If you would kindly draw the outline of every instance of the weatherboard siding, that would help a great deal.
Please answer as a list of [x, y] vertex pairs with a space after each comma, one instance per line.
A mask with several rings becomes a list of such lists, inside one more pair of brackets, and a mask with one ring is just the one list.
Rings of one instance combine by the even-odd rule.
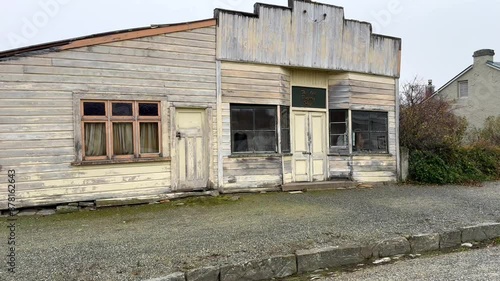
[[[216, 109], [215, 26], [193, 30], [128, 40], [55, 52], [44, 52], [28, 53], [23, 56], [0, 60], [0, 171], [16, 170], [18, 207], [23, 207], [110, 198], [161, 194], [171, 192], [171, 165], [170, 161], [162, 162], [84, 166], [71, 166], [76, 159], [75, 130], [79, 121], [79, 108], [75, 109], [75, 97], [101, 99], [105, 98], [127, 100], [156, 100], [162, 102], [162, 144], [164, 157], [170, 156], [171, 123], [168, 108], [172, 106], [197, 105]], [[217, 167], [217, 141], [212, 141], [210, 180], [216, 183]], [[211, 139], [217, 139], [216, 126], [212, 126]], [[7, 189], [0, 191], [0, 198], [7, 198]], [[6, 200], [1, 199], [0, 209], [6, 209]], [[217, 122], [214, 113], [211, 122]]]
[[354, 180], [360, 182], [391, 182], [397, 180], [397, 172], [396, 163], [397, 159], [396, 142], [396, 98], [395, 86], [396, 80], [392, 78], [362, 74], [350, 73], [334, 74], [329, 77], [329, 109], [340, 109], [370, 111], [379, 111], [388, 113], [388, 154], [367, 155], [359, 155], [355, 154], [347, 155], [329, 155], [329, 162], [330, 166], [329, 173], [330, 178], [339, 178], [350, 177]]

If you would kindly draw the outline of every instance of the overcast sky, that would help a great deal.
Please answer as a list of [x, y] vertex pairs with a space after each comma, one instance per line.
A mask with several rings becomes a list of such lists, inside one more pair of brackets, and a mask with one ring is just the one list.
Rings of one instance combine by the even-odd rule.
[[[500, 0], [324, 0], [317, 1], [344, 7], [346, 18], [371, 22], [376, 33], [399, 37], [403, 39], [402, 83], [417, 75], [424, 80], [433, 79], [436, 86], [441, 86], [472, 63], [472, 55], [475, 50], [486, 48], [495, 49], [498, 55], [495, 61], [500, 61]], [[0, 51], [19, 47], [108, 31], [145, 26], [152, 24], [180, 22], [211, 18], [215, 7], [252, 12], [255, 0], [187, 0], [183, 1], [147, 0], [0, 0]], [[288, 0], [257, 0], [261, 2], [286, 6]]]

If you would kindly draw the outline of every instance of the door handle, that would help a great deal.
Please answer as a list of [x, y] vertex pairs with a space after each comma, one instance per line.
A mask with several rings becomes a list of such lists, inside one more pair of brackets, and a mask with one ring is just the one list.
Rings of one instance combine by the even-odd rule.
[[181, 137], [182, 139], [182, 136], [180, 132], [176, 132], [176, 137], [180, 139]]
[[303, 152], [303, 155], [312, 155], [312, 153], [310, 152]]

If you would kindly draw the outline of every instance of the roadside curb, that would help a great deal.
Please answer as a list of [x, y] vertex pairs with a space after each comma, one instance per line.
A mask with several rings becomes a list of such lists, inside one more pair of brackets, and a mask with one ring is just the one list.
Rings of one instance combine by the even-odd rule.
[[332, 268], [349, 265], [354, 265], [374, 259], [441, 250], [447, 250], [459, 247], [462, 243], [479, 242], [500, 238], [500, 223], [483, 223], [472, 226], [464, 227], [455, 230], [439, 233], [417, 234], [404, 237], [398, 237], [375, 242], [368, 245], [349, 245], [302, 250], [298, 250], [294, 254], [270, 257], [266, 259], [248, 261], [241, 263], [227, 265], [197, 268], [184, 272], [176, 272], [163, 277], [148, 279], [144, 281], [249, 281], [268, 280], [274, 278], [282, 278], [326, 268]]

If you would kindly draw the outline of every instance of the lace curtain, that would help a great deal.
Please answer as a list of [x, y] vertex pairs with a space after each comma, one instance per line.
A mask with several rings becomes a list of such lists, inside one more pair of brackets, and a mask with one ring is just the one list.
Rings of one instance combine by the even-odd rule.
[[106, 127], [104, 123], [85, 123], [85, 156], [106, 156]]

